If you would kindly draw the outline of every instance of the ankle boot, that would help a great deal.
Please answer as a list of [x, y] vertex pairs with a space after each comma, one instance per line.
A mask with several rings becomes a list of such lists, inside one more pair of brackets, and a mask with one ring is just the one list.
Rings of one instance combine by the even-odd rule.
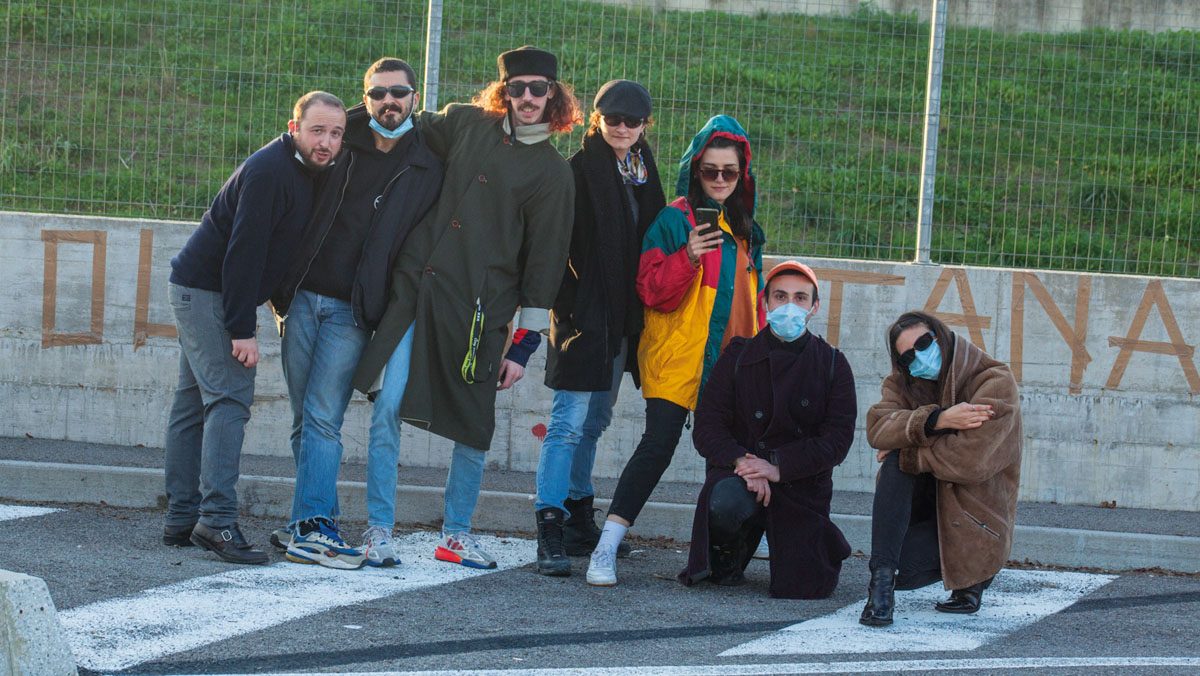
[[724, 586], [738, 586], [745, 583], [743, 564], [745, 560], [745, 545], [724, 545], [722, 546], [715, 546], [710, 549], [710, 566], [711, 572], [710, 581], [716, 584]]
[[569, 576], [571, 571], [570, 561], [566, 555], [563, 542], [563, 529], [564, 513], [557, 509], [549, 508], [536, 511], [538, 540], [537, 555], [537, 569], [540, 574], [552, 576]]
[[[568, 556], [590, 556], [600, 540], [601, 530], [595, 522], [594, 496], [589, 496], [576, 500], [568, 499], [564, 501], [564, 507], [570, 516], [563, 522], [563, 536], [565, 551]], [[623, 541], [617, 548], [617, 557], [622, 558], [627, 557], [632, 548]]]
[[983, 591], [989, 586], [992, 579], [984, 581], [963, 589], [953, 590], [949, 599], [935, 604], [935, 609], [941, 612], [957, 614], [972, 614], [980, 610]]
[[885, 626], [893, 624], [894, 594], [896, 574], [894, 569], [881, 567], [871, 571], [867, 603], [860, 617], [860, 623], [867, 626]]

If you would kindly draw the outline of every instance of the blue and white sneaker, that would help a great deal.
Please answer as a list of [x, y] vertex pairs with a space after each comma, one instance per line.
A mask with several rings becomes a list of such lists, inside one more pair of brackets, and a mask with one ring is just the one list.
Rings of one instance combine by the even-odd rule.
[[300, 522], [288, 545], [285, 558], [290, 561], [307, 564], [317, 564], [334, 569], [355, 570], [364, 566], [366, 558], [360, 550], [349, 547], [340, 535], [334, 523], [326, 518], [319, 517]]

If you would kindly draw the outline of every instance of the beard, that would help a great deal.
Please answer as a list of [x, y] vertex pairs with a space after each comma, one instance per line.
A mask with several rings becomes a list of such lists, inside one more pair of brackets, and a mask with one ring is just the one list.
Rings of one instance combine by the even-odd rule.
[[[379, 109], [373, 116], [377, 123], [389, 130], [395, 130], [402, 124], [407, 117], [405, 110], [401, 107], [396, 105], [389, 105]], [[394, 111], [397, 114], [395, 118], [390, 119], [385, 116]]]

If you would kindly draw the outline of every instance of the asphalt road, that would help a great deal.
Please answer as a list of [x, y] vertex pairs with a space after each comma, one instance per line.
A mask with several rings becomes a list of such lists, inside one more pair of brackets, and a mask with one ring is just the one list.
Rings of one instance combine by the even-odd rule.
[[[836, 595], [820, 602], [768, 599], [766, 562], [751, 562], [747, 586], [684, 588], [674, 580], [687, 552], [668, 543], [639, 543], [632, 558], [619, 562], [620, 586], [610, 589], [589, 588], [583, 580], [586, 559], [575, 559], [575, 574], [568, 578], [542, 578], [531, 566], [532, 545], [519, 537], [501, 537], [496, 546], [512, 554], [510, 569], [475, 576], [456, 566], [430, 562], [433, 552], [422, 544], [398, 569], [327, 572], [284, 562], [274, 551], [270, 572], [228, 565], [202, 551], [161, 546], [161, 515], [155, 512], [74, 505], [54, 513], [0, 521], [0, 567], [45, 578], [61, 616], [75, 622], [71, 643], [79, 656], [82, 637], [148, 651], [116, 668], [118, 647], [92, 649], [82, 673], [212, 674], [562, 669], [564, 673], [611, 673], [625, 667], [652, 673], [838, 673], [872, 671], [940, 672], [942, 668], [987, 673], [1039, 670], [1048, 673], [1200, 673], [1200, 578], [1129, 574], [1107, 578], [1067, 573], [1096, 587], [1092, 592], [1072, 595], [1058, 612], [1047, 611], [1039, 589], [985, 595], [985, 610], [977, 616], [952, 618], [922, 611], [898, 622], [888, 650], [868, 653], [853, 632], [841, 639], [812, 634], [827, 652], [765, 653], [725, 656], [720, 653], [760, 639], [786, 646], [797, 633], [778, 631], [806, 620], [836, 625], [835, 612], [864, 600], [867, 576], [865, 559], [848, 559]], [[261, 546], [276, 523], [246, 518], [242, 529]], [[245, 576], [270, 575], [281, 592], [259, 598]], [[146, 608], [180, 602], [182, 610], [147, 620]], [[978, 647], [951, 650], [964, 631]], [[361, 525], [351, 523], [345, 530], [355, 538]], [[1015, 571], [1007, 579], [1041, 574]]]

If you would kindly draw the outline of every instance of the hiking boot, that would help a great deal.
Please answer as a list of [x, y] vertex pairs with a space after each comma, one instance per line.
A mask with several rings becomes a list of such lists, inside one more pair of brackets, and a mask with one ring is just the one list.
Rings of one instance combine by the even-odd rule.
[[288, 526], [283, 528], [277, 529], [272, 532], [269, 537], [270, 544], [281, 551], [286, 551], [293, 534], [292, 527]]
[[563, 539], [563, 512], [554, 508], [545, 508], [536, 512], [536, 522], [538, 542], [537, 553], [537, 569], [539, 574], [551, 576], [569, 576], [571, 572], [571, 566], [564, 550]]
[[[577, 500], [568, 499], [564, 501], [564, 509], [571, 515], [563, 521], [563, 537], [565, 553], [569, 556], [589, 556], [598, 544], [602, 530], [595, 523], [595, 514], [598, 510], [593, 507], [594, 496], [588, 496]], [[617, 548], [617, 558], [626, 558], [630, 553], [631, 547], [623, 541]]]
[[435, 550], [435, 558], [438, 560], [457, 564], [472, 568], [483, 569], [493, 569], [497, 567], [495, 559], [485, 551], [475, 538], [468, 532], [443, 534], [443, 540]]
[[347, 570], [359, 569], [365, 565], [366, 558], [360, 550], [349, 547], [340, 535], [335, 525], [331, 520], [320, 517], [299, 522], [297, 531], [293, 534], [284, 556], [290, 561], [307, 564], [317, 564], [334, 569]]
[[366, 558], [367, 565], [375, 567], [391, 567], [401, 563], [393, 546], [390, 530], [380, 526], [369, 526], [362, 536], [362, 550]]
[[253, 548], [245, 539], [236, 523], [222, 528], [212, 528], [197, 522], [190, 536], [190, 541], [197, 546], [214, 553], [222, 559], [231, 563], [259, 565], [268, 563], [268, 557], [266, 553]]
[[195, 524], [184, 526], [165, 526], [162, 540], [164, 545], [176, 547], [191, 547], [193, 544], [190, 539]]
[[610, 547], [599, 547], [592, 552], [586, 576], [586, 580], [589, 585], [609, 587], [617, 585], [616, 568], [616, 552]]

